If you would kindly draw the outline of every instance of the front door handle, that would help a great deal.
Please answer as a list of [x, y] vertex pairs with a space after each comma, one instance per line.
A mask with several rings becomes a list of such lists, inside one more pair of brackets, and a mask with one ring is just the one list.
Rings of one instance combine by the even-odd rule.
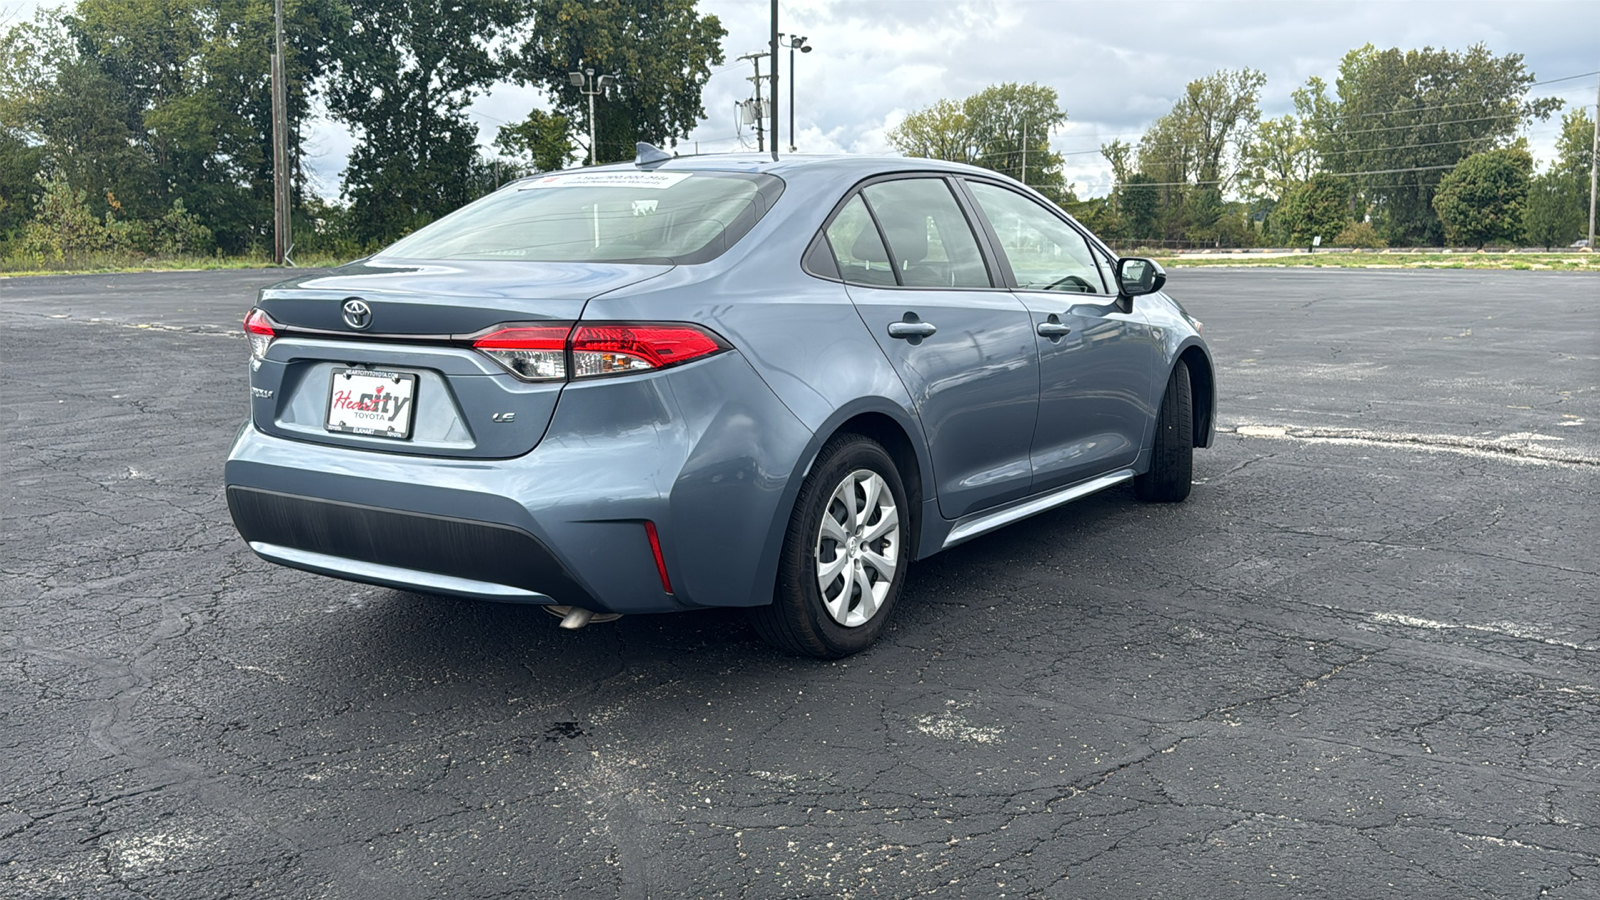
[[1050, 313], [1046, 322], [1039, 323], [1036, 330], [1038, 335], [1055, 340], [1071, 333], [1071, 328], [1060, 322], [1058, 316]]
[[[893, 322], [888, 325], [888, 333], [892, 338], [913, 339], [919, 339], [931, 336], [936, 333], [937, 329], [933, 323], [913, 320]], [[914, 316], [914, 313], [907, 316]]]

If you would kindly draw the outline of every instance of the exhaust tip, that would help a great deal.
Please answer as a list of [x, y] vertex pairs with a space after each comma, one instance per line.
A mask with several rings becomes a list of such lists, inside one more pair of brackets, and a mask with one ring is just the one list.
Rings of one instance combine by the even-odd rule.
[[543, 607], [547, 612], [561, 619], [559, 627], [568, 630], [576, 630], [593, 623], [602, 623], [615, 621], [621, 618], [621, 614], [611, 613], [597, 613], [590, 610], [578, 607], [550, 605]]

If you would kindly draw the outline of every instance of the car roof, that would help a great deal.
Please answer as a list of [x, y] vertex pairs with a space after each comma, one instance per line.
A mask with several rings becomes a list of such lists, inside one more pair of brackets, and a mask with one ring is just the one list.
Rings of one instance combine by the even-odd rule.
[[[630, 162], [608, 164], [562, 170], [566, 172], [685, 171], [767, 173], [781, 176], [792, 172], [823, 170], [831, 174], [849, 173], [864, 177], [879, 173], [918, 171], [934, 171], [995, 176], [995, 172], [966, 164], [926, 158], [829, 154], [781, 154], [775, 161], [770, 154], [752, 153], [725, 153], [681, 156], [643, 167]], [[553, 173], [540, 173], [540, 177]]]

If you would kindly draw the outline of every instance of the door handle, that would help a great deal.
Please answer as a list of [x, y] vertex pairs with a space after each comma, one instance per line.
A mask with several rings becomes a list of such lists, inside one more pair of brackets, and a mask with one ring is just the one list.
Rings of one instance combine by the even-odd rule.
[[930, 336], [936, 333], [937, 329], [935, 325], [929, 322], [917, 321], [901, 321], [888, 324], [888, 333], [892, 338], [918, 339]]
[[1060, 322], [1058, 316], [1050, 313], [1046, 322], [1039, 323], [1036, 330], [1038, 335], [1055, 340], [1071, 333], [1071, 328]]

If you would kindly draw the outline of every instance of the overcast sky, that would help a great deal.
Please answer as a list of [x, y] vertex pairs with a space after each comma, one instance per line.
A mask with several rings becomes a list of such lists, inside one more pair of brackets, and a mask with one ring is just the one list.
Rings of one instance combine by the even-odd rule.
[[[801, 152], [890, 153], [884, 134], [910, 112], [945, 98], [961, 98], [999, 81], [1037, 82], [1056, 88], [1070, 119], [1052, 138], [1052, 147], [1066, 155], [1067, 175], [1083, 197], [1103, 195], [1110, 187], [1109, 167], [1096, 149], [1115, 136], [1134, 142], [1152, 120], [1168, 111], [1187, 82], [1223, 68], [1256, 67], [1268, 76], [1260, 107], [1267, 118], [1292, 111], [1290, 93], [1315, 74], [1333, 82], [1341, 56], [1362, 44], [1408, 49], [1430, 46], [1460, 51], [1480, 41], [1496, 54], [1518, 52], [1541, 81], [1600, 71], [1600, 6], [1591, 0], [1388, 0], [1384, 2], [1060, 2], [1046, 0], [788, 0], [780, 4], [780, 31], [808, 36], [815, 51], [795, 57], [797, 145]], [[736, 125], [735, 103], [750, 94], [750, 64], [736, 57], [767, 48], [769, 3], [764, 0], [701, 0], [701, 11], [718, 16], [729, 33], [723, 47], [728, 62], [711, 77], [703, 99], [707, 116], [680, 151], [723, 152], [754, 145], [754, 131]], [[349, 134], [333, 123], [318, 122], [310, 132], [306, 160], [322, 193], [333, 194], [351, 144]], [[521, 119], [542, 99], [530, 89], [501, 84], [471, 106], [486, 146], [499, 125]], [[1535, 86], [1532, 95], [1563, 97], [1570, 106], [1596, 103], [1595, 76]], [[1532, 125], [1526, 132], [1540, 162], [1549, 160], [1559, 121]], [[789, 78], [788, 50], [783, 50], [781, 76]]]

